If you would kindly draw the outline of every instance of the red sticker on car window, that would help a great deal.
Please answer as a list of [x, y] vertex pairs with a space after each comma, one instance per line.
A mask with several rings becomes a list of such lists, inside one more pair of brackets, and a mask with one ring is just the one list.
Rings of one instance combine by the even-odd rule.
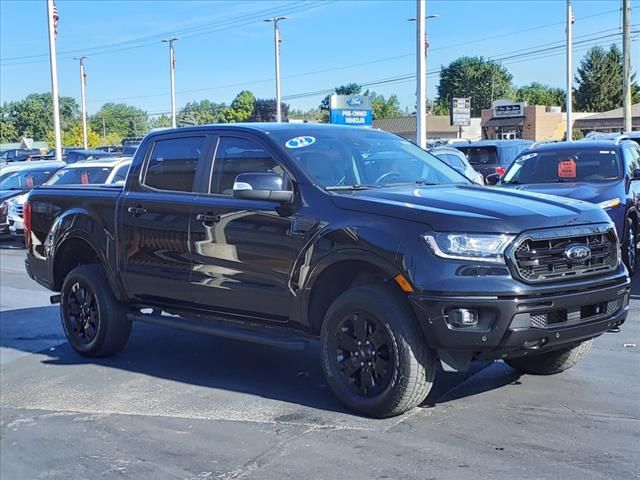
[[83, 171], [81, 175], [81, 183], [84, 184], [89, 184], [89, 176], [87, 172], [85, 171]]
[[29, 174], [26, 178], [26, 186], [30, 188], [34, 186], [34, 181], [32, 176], [30, 175]]
[[565, 160], [559, 162], [558, 167], [558, 177], [563, 178], [577, 178], [577, 167], [576, 163], [573, 159], [569, 159]]

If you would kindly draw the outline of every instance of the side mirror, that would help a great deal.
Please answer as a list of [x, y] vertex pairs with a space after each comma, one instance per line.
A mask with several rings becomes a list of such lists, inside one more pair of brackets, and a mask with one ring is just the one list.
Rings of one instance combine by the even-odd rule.
[[245, 173], [237, 176], [234, 182], [233, 189], [233, 197], [239, 199], [253, 200], [272, 201], [283, 203], [291, 203], [293, 200], [293, 190], [285, 190], [285, 182], [284, 177], [276, 173]]
[[495, 185], [499, 182], [501, 177], [499, 174], [495, 173], [487, 176], [486, 175], [485, 181], [487, 185]]
[[640, 180], [640, 168], [636, 168], [633, 173], [632, 180]]

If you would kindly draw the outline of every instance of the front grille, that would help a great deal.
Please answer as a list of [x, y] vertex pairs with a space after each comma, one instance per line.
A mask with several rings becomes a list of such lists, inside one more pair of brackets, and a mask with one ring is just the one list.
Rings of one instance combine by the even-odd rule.
[[[544, 234], [540, 234], [529, 236], [516, 245], [513, 251], [512, 258], [519, 277], [523, 280], [530, 283], [567, 279], [574, 277], [601, 273], [614, 269], [618, 264], [618, 246], [615, 234], [612, 230], [587, 232], [583, 229], [579, 229], [575, 234], [555, 235], [545, 238]], [[592, 255], [586, 260], [573, 261], [568, 259], [565, 253], [570, 246], [588, 246]]]
[[618, 312], [624, 305], [624, 300], [621, 298], [609, 301], [578, 307], [566, 309], [532, 313], [530, 315], [530, 327], [535, 328], [554, 328], [579, 322], [603, 319], [611, 316]]

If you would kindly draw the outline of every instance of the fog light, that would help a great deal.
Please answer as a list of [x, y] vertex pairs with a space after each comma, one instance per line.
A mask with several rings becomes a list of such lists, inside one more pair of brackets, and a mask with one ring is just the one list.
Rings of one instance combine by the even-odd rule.
[[477, 310], [469, 309], [461, 309], [453, 309], [448, 311], [447, 314], [446, 320], [449, 325], [455, 328], [461, 328], [472, 327], [477, 326], [478, 322], [478, 314]]

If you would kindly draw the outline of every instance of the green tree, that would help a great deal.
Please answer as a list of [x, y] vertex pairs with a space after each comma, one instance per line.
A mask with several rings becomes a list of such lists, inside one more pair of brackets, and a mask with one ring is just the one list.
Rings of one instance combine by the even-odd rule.
[[[12, 125], [18, 138], [24, 136], [33, 138], [37, 141], [46, 140], [48, 133], [53, 130], [53, 105], [51, 93], [35, 94], [29, 95], [22, 100], [13, 102], [3, 105], [2, 118]], [[63, 130], [71, 127], [77, 120], [79, 116], [79, 109], [75, 100], [70, 97], [60, 97], [60, 108], [61, 126]], [[10, 132], [9, 127], [4, 127]]]
[[252, 115], [254, 111], [254, 107], [256, 100], [255, 96], [251, 91], [245, 90], [239, 93], [232, 102], [229, 108], [226, 110], [225, 117], [228, 122], [243, 122], [248, 120]]
[[[362, 87], [356, 83], [350, 83], [335, 88], [334, 93], [340, 95], [358, 95], [362, 92]], [[319, 106], [320, 110], [328, 111], [330, 106], [330, 100], [331, 94], [324, 98]]]
[[105, 103], [90, 119], [90, 125], [93, 130], [101, 132], [105, 129], [107, 133], [115, 133], [124, 138], [129, 137], [139, 137], [145, 135], [148, 131], [148, 116], [146, 112], [136, 107], [121, 103]]
[[[253, 122], [273, 122], [276, 118], [276, 104], [275, 99], [256, 99], [254, 105], [253, 113], [252, 114], [248, 121]], [[289, 105], [285, 103], [281, 103], [282, 121], [286, 122], [288, 120], [289, 110]]]
[[0, 143], [6, 143], [15, 142], [19, 140], [19, 136], [14, 123], [14, 118], [10, 114], [10, 104], [6, 103], [0, 106]]
[[552, 87], [537, 82], [533, 82], [528, 85], [522, 86], [516, 90], [515, 99], [519, 102], [526, 102], [530, 105], [561, 106], [566, 107], [566, 95], [564, 90], [560, 88]]
[[[219, 123], [225, 123], [227, 114], [228, 107], [223, 103], [215, 103], [208, 100], [197, 101], [189, 102], [178, 112], [177, 119], [178, 126], [201, 125]], [[170, 118], [165, 117], [169, 124], [165, 126], [170, 126]], [[162, 123], [166, 122], [163, 118]], [[154, 124], [154, 128], [158, 128]], [[159, 120], [164, 117], [159, 117]]]
[[295, 109], [290, 111], [288, 116], [289, 120], [293, 119], [300, 120], [304, 120], [308, 121], [319, 122], [324, 121], [326, 116], [326, 112], [322, 111], [317, 108], [313, 108], [308, 110]]
[[[69, 128], [61, 132], [62, 146], [69, 147], [78, 147], [83, 146], [83, 127], [81, 122], [78, 122]], [[87, 133], [88, 147], [93, 148], [102, 144], [102, 140], [99, 134], [93, 130], [92, 130], [89, 125]], [[53, 131], [50, 131], [47, 136], [46, 140], [51, 148], [55, 148], [55, 136]]]
[[159, 128], [167, 128], [171, 127], [171, 121], [170, 117], [165, 114], [162, 114], [161, 116], [151, 119], [150, 118], [149, 125], [150, 129]]
[[451, 97], [471, 97], [472, 116], [479, 117], [483, 108], [490, 108], [493, 99], [513, 97], [513, 90], [511, 86], [512, 76], [507, 69], [495, 62], [479, 57], [464, 57], [457, 59], [441, 70], [437, 101], [449, 104]]
[[[580, 63], [575, 80], [577, 86], [575, 93], [574, 104], [577, 110], [588, 112], [602, 112], [621, 107], [623, 102], [623, 63], [622, 52], [615, 44], [610, 47], [608, 51], [601, 47], [597, 46], [588, 51]], [[635, 75], [632, 75], [632, 103], [640, 102], [640, 90], [635, 81]]]
[[373, 119], [389, 118], [398, 117], [402, 115], [399, 101], [396, 95], [391, 95], [387, 98], [374, 92], [368, 93], [372, 98], [372, 107]]

